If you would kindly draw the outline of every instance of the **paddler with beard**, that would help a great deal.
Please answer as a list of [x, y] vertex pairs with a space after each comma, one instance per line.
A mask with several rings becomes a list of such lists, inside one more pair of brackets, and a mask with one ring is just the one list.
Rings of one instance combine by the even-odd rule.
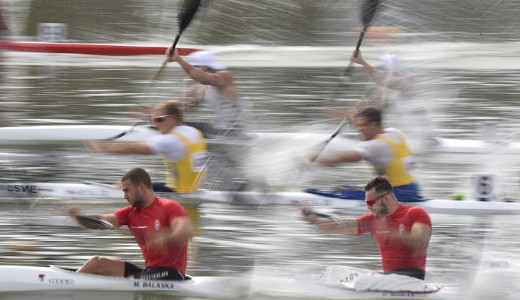
[[375, 177], [368, 182], [364, 189], [365, 193], [365, 201], [370, 212], [353, 219], [335, 219], [315, 213], [307, 207], [299, 207], [304, 219], [312, 223], [323, 232], [359, 235], [370, 232], [376, 241], [382, 257], [382, 266], [385, 274], [400, 274], [424, 280], [426, 267], [427, 250], [432, 233], [432, 227], [429, 215], [423, 208], [416, 206], [406, 206], [401, 204], [394, 195], [393, 188], [389, 181], [384, 177]]
[[[176, 201], [159, 197], [154, 194], [150, 176], [144, 169], [134, 168], [125, 173], [121, 180], [121, 187], [129, 206], [123, 207], [110, 214], [103, 214], [87, 217], [109, 222], [116, 228], [127, 226], [140, 248], [144, 257], [145, 269], [120, 259], [98, 256], [91, 257], [77, 272], [101, 275], [150, 280], [184, 280], [186, 276], [188, 244], [193, 234], [191, 221], [184, 208]], [[105, 226], [86, 220], [85, 216], [80, 215], [79, 210], [73, 206], [66, 206], [63, 210], [85, 227], [93, 229], [108, 229]]]

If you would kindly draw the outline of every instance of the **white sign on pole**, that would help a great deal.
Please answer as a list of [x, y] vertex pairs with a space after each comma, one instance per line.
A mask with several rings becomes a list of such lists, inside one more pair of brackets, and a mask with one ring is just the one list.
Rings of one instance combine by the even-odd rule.
[[487, 174], [478, 174], [473, 177], [473, 191], [474, 199], [480, 201], [495, 201], [495, 176]]

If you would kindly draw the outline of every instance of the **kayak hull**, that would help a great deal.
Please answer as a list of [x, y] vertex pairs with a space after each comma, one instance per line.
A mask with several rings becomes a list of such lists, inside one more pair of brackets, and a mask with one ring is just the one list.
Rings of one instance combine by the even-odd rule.
[[[127, 133], [116, 140], [121, 141], [142, 141], [160, 134], [149, 126], [143, 125], [136, 126], [106, 125], [42, 125], [34, 126], [0, 127], [0, 147], [41, 144], [52, 145], [78, 144], [87, 139], [97, 139], [101, 140], [113, 138], [124, 132]], [[289, 143], [297, 145], [312, 145], [330, 138], [329, 134], [307, 133], [289, 133], [262, 132], [258, 133], [249, 133], [228, 137], [216, 137], [208, 139], [209, 143], [242, 144], [260, 142], [264, 144]], [[436, 138], [435, 144], [426, 146], [426, 150], [416, 149], [420, 153], [424, 152], [433, 153], [492, 153], [498, 149], [504, 154], [508, 151], [515, 152], [520, 149], [520, 143], [512, 142], [496, 144], [482, 140], [468, 140], [458, 139]], [[360, 135], [349, 133], [340, 134], [327, 145], [327, 149], [343, 149], [361, 141]]]
[[[346, 209], [353, 211], [366, 212], [367, 210], [364, 200], [347, 199], [301, 192], [292, 192], [218, 191], [203, 190], [193, 193], [156, 193], [160, 196], [176, 200], [182, 203], [193, 205], [197, 205], [205, 203], [218, 203], [240, 205], [307, 205]], [[72, 183], [49, 183], [27, 182], [10, 182], [8, 183], [0, 183], [0, 198], [9, 199], [25, 198], [30, 199], [37, 198], [60, 199], [80, 198], [93, 200], [110, 198], [115, 199], [123, 199], [123, 193], [118, 187], [94, 182]], [[430, 213], [464, 215], [468, 214], [475, 215], [507, 215], [520, 213], [520, 203], [514, 202], [484, 201], [476, 201], [470, 200], [460, 201], [444, 199], [434, 199], [416, 202], [403, 202], [404, 204], [421, 206]]]
[[66, 291], [101, 291], [124, 292], [141, 292], [188, 296], [196, 296], [220, 298], [236, 297], [248, 293], [249, 283], [247, 277], [224, 277], [202, 276], [183, 281], [143, 280], [79, 273], [56, 266], [44, 267], [18, 266], [5, 266], [0, 266], [0, 292], [11, 292]]
[[[38, 42], [4, 41], [0, 42], [0, 49], [8, 51], [31, 52], [56, 53], [67, 54], [99, 55], [112, 56], [125, 56], [148, 55], [164, 55], [168, 47], [164, 46], [148, 45], [130, 45], [108, 44], [96, 44], [74, 43], [60, 43]], [[186, 55], [199, 50], [195, 48], [183, 48], [181, 47], [177, 49], [180, 55]]]

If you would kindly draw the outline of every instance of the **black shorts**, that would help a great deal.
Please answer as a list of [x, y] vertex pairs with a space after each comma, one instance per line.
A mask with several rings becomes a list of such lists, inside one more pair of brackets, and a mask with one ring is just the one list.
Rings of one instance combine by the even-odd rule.
[[424, 270], [416, 269], [411, 269], [401, 268], [403, 269], [398, 269], [387, 272], [384, 273], [387, 274], [394, 274], [405, 275], [411, 277], [418, 278], [416, 279], [424, 280], [425, 278], [425, 272]]
[[143, 269], [138, 267], [131, 263], [125, 262], [124, 278], [133, 275], [134, 279], [155, 280], [185, 280], [190, 278], [185, 276], [180, 272], [180, 271], [174, 268], [149, 268]]

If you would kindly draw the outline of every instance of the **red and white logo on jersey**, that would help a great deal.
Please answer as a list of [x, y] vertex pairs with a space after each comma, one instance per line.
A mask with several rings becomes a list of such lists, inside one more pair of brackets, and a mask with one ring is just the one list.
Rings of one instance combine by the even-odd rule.
[[404, 224], [400, 224], [399, 227], [399, 234], [403, 234], [405, 230]]

